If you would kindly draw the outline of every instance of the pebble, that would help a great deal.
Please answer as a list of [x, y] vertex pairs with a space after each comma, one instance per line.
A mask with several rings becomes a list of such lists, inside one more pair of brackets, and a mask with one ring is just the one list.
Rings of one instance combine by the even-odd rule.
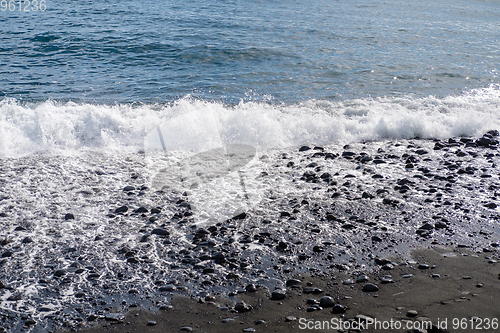
[[155, 321], [148, 321], [147, 324], [147, 326], [154, 326], [158, 323]]
[[223, 323], [227, 323], [235, 321], [235, 319], [233, 318], [225, 318], [220, 321]]
[[345, 313], [347, 309], [347, 307], [340, 304], [335, 304], [337, 305], [334, 305], [331, 311], [333, 313], [337, 314], [341, 313]]
[[409, 317], [416, 317], [418, 314], [419, 313], [415, 310], [408, 310], [406, 315]]
[[71, 213], [66, 213], [64, 219], [66, 220], [75, 219], [74, 215]]
[[255, 285], [256, 284], [250, 284], [246, 286], [245, 289], [248, 292], [253, 292], [257, 291], [257, 289]]
[[322, 296], [320, 300], [319, 305], [324, 308], [331, 307], [332, 307], [336, 304], [335, 303], [334, 299], [330, 296]]
[[274, 300], [282, 300], [286, 298], [286, 291], [281, 289], [278, 289], [274, 291], [273, 290], [271, 299]]
[[255, 328], [253, 328], [249, 327], [251, 328], [246, 328], [241, 331], [245, 332], [255, 332], [256, 331]]
[[379, 291], [379, 287], [377, 285], [370, 283], [365, 283], [367, 284], [363, 285], [362, 291], [367, 292], [372, 292]]
[[295, 321], [298, 319], [294, 316], [287, 316], [285, 319], [286, 322]]
[[180, 331], [192, 332], [193, 330], [193, 328], [188, 326], [184, 326], [180, 328]]
[[296, 279], [289, 279], [288, 281], [287, 279], [286, 286], [289, 287], [296, 285], [300, 285], [301, 283], [301, 281]]
[[248, 304], [243, 301], [239, 302], [235, 305], [235, 310], [238, 312], [242, 313], [251, 311], [254, 308], [249, 304]]
[[348, 280], [344, 280], [343, 283], [345, 285], [350, 285], [355, 283], [353, 280], [349, 279]]
[[109, 321], [119, 321], [123, 320], [124, 316], [122, 314], [118, 313], [108, 313], [107, 315], [106, 313], [105, 319]]
[[368, 276], [364, 275], [360, 275], [359, 277], [358, 275], [356, 282], [359, 283], [366, 282], [370, 280]]
[[255, 325], [266, 324], [267, 322], [266, 321], [261, 319], [262, 320], [257, 320], [255, 321]]

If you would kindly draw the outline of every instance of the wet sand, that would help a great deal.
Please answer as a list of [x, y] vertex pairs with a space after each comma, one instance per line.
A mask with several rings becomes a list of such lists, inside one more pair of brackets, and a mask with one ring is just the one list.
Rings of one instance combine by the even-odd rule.
[[[360, 323], [362, 332], [386, 331], [403, 332], [427, 328], [427, 332], [470, 332], [480, 330], [486, 332], [497, 332], [500, 318], [500, 265], [494, 261], [498, 261], [499, 252], [475, 253], [466, 249], [434, 248], [413, 251], [410, 261], [393, 257], [391, 261], [395, 264], [393, 270], [376, 269], [370, 272], [358, 270], [347, 273], [319, 273], [295, 276], [301, 287], [288, 287], [284, 300], [272, 300], [271, 290], [257, 285], [257, 292], [242, 292], [233, 297], [219, 294], [213, 302], [179, 296], [174, 297], [169, 304], [171, 308], [154, 312], [136, 309], [128, 312], [122, 321], [101, 320], [91, 328], [85, 328], [80, 332], [182, 332], [181, 327], [188, 332], [191, 327], [193, 332], [277, 332], [295, 332], [309, 330], [325, 332], [329, 331], [336, 332], [338, 328], [354, 328]], [[312, 298], [319, 301], [324, 296], [331, 296], [336, 304], [344, 305], [345, 313], [331, 313], [343, 311], [341, 307], [326, 307], [310, 312], [307, 300]], [[366, 282], [355, 282], [358, 276], [364, 274], [376, 285], [381, 289], [374, 292], [361, 291]], [[242, 300], [254, 308], [247, 312], [239, 313], [233, 307]], [[311, 293], [304, 293], [306, 286], [322, 289]], [[390, 276], [394, 283], [382, 283], [380, 278]], [[343, 284], [348, 279], [354, 280], [353, 284]], [[432, 327], [426, 327], [428, 322], [432, 323]], [[428, 268], [419, 265], [428, 264]]]

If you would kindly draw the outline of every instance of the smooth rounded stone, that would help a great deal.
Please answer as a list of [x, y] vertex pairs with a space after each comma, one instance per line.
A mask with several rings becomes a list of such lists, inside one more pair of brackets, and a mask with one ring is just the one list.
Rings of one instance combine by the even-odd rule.
[[307, 151], [311, 149], [309, 146], [302, 146], [299, 148], [299, 152]]
[[274, 290], [272, 293], [271, 299], [274, 300], [282, 300], [286, 298], [286, 291], [281, 289], [276, 289], [278, 290]]
[[468, 279], [472, 279], [472, 277], [470, 276], [462, 276], [464, 277], [462, 278], [467, 280]]
[[312, 306], [311, 307], [307, 307], [306, 312], [313, 312], [317, 310], [317, 308]]
[[57, 269], [54, 273], [54, 276], [59, 277], [64, 276], [66, 273], [66, 271], [62, 269], [58, 270]]
[[256, 292], [257, 290], [257, 286], [256, 288], [255, 284], [250, 284], [246, 286], [245, 289], [248, 292]]
[[296, 279], [290, 279], [286, 281], [286, 286], [289, 287], [297, 285], [300, 285], [302, 282], [300, 280]]
[[440, 274], [435, 273], [430, 275], [432, 276], [430, 277], [435, 278], [440, 278]]
[[96, 320], [99, 318], [94, 314], [92, 314], [87, 317], [87, 321], [91, 322]]
[[236, 303], [235, 308], [236, 311], [242, 313], [251, 311], [254, 308], [249, 304], [248, 304], [243, 301]]
[[376, 285], [372, 283], [365, 283], [367, 284], [363, 285], [362, 291], [367, 292], [372, 292], [379, 291], [379, 287]]
[[295, 321], [298, 319], [294, 316], [287, 316], [285, 319], [286, 322]]
[[315, 299], [311, 298], [309, 298], [308, 300], [307, 298], [306, 304], [319, 304], [319, 301]]
[[222, 323], [226, 323], [233, 322], [236, 320], [233, 318], [225, 318], [221, 320]]
[[148, 321], [146, 325], [149, 326], [154, 326], [158, 323], [155, 321]]
[[118, 214], [119, 213], [124, 213], [128, 211], [128, 207], [126, 206], [122, 206], [120, 207], [115, 209], [114, 213]]
[[357, 277], [356, 281], [357, 283], [368, 282], [370, 280], [368, 276], [364, 275], [361, 275]]
[[109, 313], [105, 315], [105, 319], [109, 321], [119, 321], [123, 320], [124, 316], [122, 314], [118, 313]]
[[344, 313], [347, 311], [347, 307], [343, 305], [339, 304], [335, 304], [332, 308], [331, 313], [337, 314]]
[[303, 289], [303, 293], [309, 294], [308, 293], [318, 294], [322, 292], [323, 291], [319, 288], [315, 287], [304, 287]]
[[162, 236], [166, 236], [170, 235], [169, 231], [165, 229], [161, 228], [155, 228], [157, 229], [153, 229], [151, 233], [154, 234]]
[[485, 285], [482, 283], [477, 283], [476, 286], [477, 288], [481, 288]]
[[28, 236], [29, 237], [25, 237], [22, 241], [23, 244], [32, 243], [33, 241], [33, 239], [32, 238]]
[[241, 331], [245, 332], [255, 332], [256, 331], [255, 328], [253, 328], [249, 327], [251, 328], [246, 328]]
[[180, 331], [192, 332], [193, 330], [193, 328], [188, 326], [184, 326], [180, 328]]
[[497, 263], [497, 260], [493, 259], [490, 259], [488, 262], [488, 263], [493, 264]]
[[262, 320], [257, 320], [255, 321], [255, 325], [266, 324], [267, 322], [266, 321], [261, 319]]
[[400, 277], [404, 278], [409, 278], [413, 276], [413, 274], [405, 274]]
[[148, 209], [144, 207], [139, 207], [139, 208], [134, 211], [134, 212], [139, 214], [140, 213], [148, 213]]
[[64, 219], [66, 220], [70, 220], [70, 219], [74, 220], [75, 218], [73, 214], [71, 213], [66, 213]]
[[431, 267], [427, 264], [419, 264], [418, 267], [420, 269], [428, 269]]
[[354, 280], [350, 279], [346, 280], [344, 280], [343, 283], [345, 285], [350, 285], [355, 283]]
[[321, 297], [319, 305], [324, 308], [331, 307], [332, 307], [336, 304], [335, 303], [334, 299], [330, 296], [325, 296]]
[[126, 186], [123, 190], [124, 192], [128, 192], [136, 190], [135, 189], [135, 187], [131, 186]]
[[409, 317], [416, 317], [418, 315], [418, 311], [414, 310], [408, 310], [406, 315]]
[[394, 265], [393, 265], [389, 263], [390, 264], [386, 264], [381, 267], [383, 270], [392, 270], [394, 269]]

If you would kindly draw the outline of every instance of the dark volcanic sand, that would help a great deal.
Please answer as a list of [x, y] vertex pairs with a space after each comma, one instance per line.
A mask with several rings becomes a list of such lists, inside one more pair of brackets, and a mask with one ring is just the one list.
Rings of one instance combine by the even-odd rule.
[[[239, 332], [252, 327], [257, 332], [297, 332], [306, 327], [305, 320], [334, 322], [347, 321], [361, 314], [383, 322], [400, 322], [404, 329], [394, 330], [367, 326], [362, 332], [385, 331], [411, 331], [404, 326], [411, 321], [410, 328], [424, 327], [424, 322], [432, 322], [429, 332], [472, 332], [482, 327], [481, 331], [494, 332], [499, 329], [493, 329], [500, 318], [499, 298], [500, 294], [500, 266], [489, 262], [489, 257], [498, 257], [498, 253], [477, 255], [469, 250], [435, 247], [431, 249], [414, 251], [410, 262], [394, 259], [397, 264], [393, 270], [376, 269], [372, 272], [356, 271], [347, 273], [303, 275], [295, 276], [302, 287], [287, 288], [285, 300], [272, 300], [270, 290], [262, 286], [257, 286], [257, 292], [245, 292], [229, 299], [219, 296], [216, 300], [207, 302], [197, 298], [174, 297], [170, 303], [172, 307], [168, 309], [152, 312], [137, 309], [129, 311], [121, 321], [103, 321], [91, 328], [83, 329], [82, 332], [181, 332], [181, 327], [192, 327], [194, 332]], [[340, 312], [329, 307], [309, 312], [307, 300], [311, 298], [319, 300], [326, 295], [332, 296], [335, 303], [345, 306], [345, 313], [331, 313]], [[366, 283], [342, 284], [347, 279], [355, 279], [364, 272], [381, 289], [376, 292], [364, 292], [361, 287]], [[237, 301], [243, 301], [253, 306], [251, 311], [241, 314], [233, 309]], [[322, 290], [314, 293], [305, 293], [304, 287], [309, 285]], [[381, 277], [391, 275], [392, 283], [381, 284]], [[337, 331], [333, 325], [327, 328], [318, 331]], [[431, 267], [427, 269], [418, 268], [423, 262]], [[416, 311], [415, 315], [408, 314], [410, 310]], [[147, 325], [152, 321], [156, 322], [154, 326]], [[410, 273], [412, 277], [402, 277]], [[488, 322], [492, 326], [487, 330]], [[262, 320], [266, 322], [256, 324]]]
[[[121, 331], [154, 329], [163, 330], [169, 324], [177, 332], [183, 324], [191, 326], [197, 331], [226, 330], [233, 325], [236, 332], [252, 327], [258, 331], [298, 329], [300, 318], [332, 318], [329, 309], [307, 313], [305, 300], [310, 297], [318, 299], [328, 293], [347, 308], [345, 319], [361, 314], [378, 319], [405, 318], [408, 310], [418, 311], [416, 317], [448, 318], [449, 329], [453, 318], [479, 317], [492, 319], [499, 304], [497, 263], [485, 263], [485, 255], [498, 260], [500, 229], [497, 201], [500, 186], [497, 132], [493, 132], [479, 139], [457, 138], [446, 140], [405, 140], [273, 150], [258, 154], [258, 177], [244, 179], [249, 189], [258, 184], [265, 192], [261, 202], [237, 218], [202, 227], [195, 225], [188, 193], [150, 189], [153, 173], [140, 153], [123, 156], [90, 154], [77, 157], [34, 157], [2, 160], [0, 182], [2, 193], [0, 204], [0, 288], [0, 325], [13, 331], [47, 332], [62, 328], [77, 329], [91, 324]], [[320, 294], [299, 296], [303, 289], [287, 287], [284, 300], [271, 300], [262, 287], [255, 293], [235, 294], [250, 284], [263, 286], [273, 292], [276, 287], [285, 287], [286, 280], [303, 275], [302, 287], [309, 283], [323, 290]], [[444, 259], [428, 252], [423, 260], [410, 250], [434, 246], [464, 251], [471, 255]], [[174, 308], [125, 319], [124, 323], [138, 321], [127, 328], [103, 319], [118, 319], [129, 310], [168, 308], [170, 304]], [[362, 282], [347, 287], [341, 281], [365, 273], [381, 289], [376, 292], [361, 292]], [[230, 311], [233, 302], [241, 297], [254, 307], [250, 312], [235, 314]], [[375, 258], [390, 258], [397, 263], [395, 270], [382, 271]], [[426, 261], [437, 268], [420, 270], [413, 265], [397, 266], [402, 262], [408, 262], [413, 257], [416, 262]], [[230, 310], [222, 310], [216, 305], [196, 303], [208, 295], [216, 297], [216, 304], [227, 304]], [[383, 284], [378, 277], [389, 273], [395, 283]], [[238, 316], [234, 322], [222, 324], [221, 319]], [[148, 315], [156, 321], [156, 326], [146, 326]], [[406, 280], [400, 277], [410, 270], [414, 276]], [[287, 315], [294, 315], [298, 320], [283, 322]], [[267, 324], [255, 325], [254, 320], [265, 319]], [[180, 296], [192, 298], [192, 302], [178, 300]]]

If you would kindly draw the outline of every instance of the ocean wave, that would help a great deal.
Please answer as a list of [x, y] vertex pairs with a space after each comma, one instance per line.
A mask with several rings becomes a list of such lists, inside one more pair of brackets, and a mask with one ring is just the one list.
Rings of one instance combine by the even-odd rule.
[[[294, 104], [254, 102], [241, 102], [236, 105], [228, 105], [215, 101], [198, 100], [188, 96], [169, 104], [124, 104], [110, 105], [66, 103], [49, 100], [36, 104], [22, 103], [13, 99], [5, 99], [0, 102], [0, 157], [17, 157], [35, 154], [76, 154], [87, 150], [119, 152], [130, 152], [143, 150], [147, 135], [163, 124], [175, 124], [187, 133], [204, 132], [206, 126], [215, 126], [222, 142], [251, 144], [262, 149], [289, 147], [305, 143], [323, 145], [331, 143], [339, 143], [416, 138], [442, 138], [462, 136], [478, 136], [491, 129], [500, 129], [500, 85], [492, 85], [486, 88], [471, 90], [457, 96], [416, 98], [412, 97], [382, 97], [336, 101], [310, 100]], [[216, 120], [208, 124], [202, 120], [208, 115]]]

